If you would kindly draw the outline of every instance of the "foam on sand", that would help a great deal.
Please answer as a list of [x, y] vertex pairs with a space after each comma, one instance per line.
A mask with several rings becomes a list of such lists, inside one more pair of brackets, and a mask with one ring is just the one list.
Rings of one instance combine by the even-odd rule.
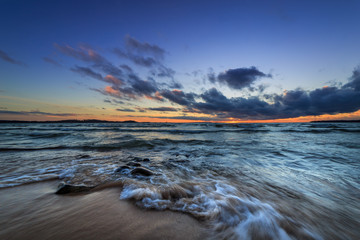
[[120, 188], [110, 188], [84, 195], [73, 195], [61, 196], [54, 194], [58, 184], [57, 180], [8, 188], [0, 190], [0, 239], [115, 239], [202, 239], [206, 238], [205, 230], [200, 223], [188, 215], [167, 211], [146, 211], [138, 208], [127, 201], [123, 201], [118, 199]]

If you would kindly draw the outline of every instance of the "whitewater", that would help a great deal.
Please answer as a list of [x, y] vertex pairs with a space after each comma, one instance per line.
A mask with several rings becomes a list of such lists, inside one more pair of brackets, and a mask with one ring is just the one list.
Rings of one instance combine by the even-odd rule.
[[[278, 123], [236, 124], [202, 123], [4, 123], [0, 125], [0, 189], [51, 179], [59, 179], [66, 185], [92, 187], [119, 184], [122, 189], [119, 199], [132, 202], [140, 208], [182, 212], [192, 216], [206, 225], [214, 239], [357, 239], [360, 235], [360, 123]], [[140, 168], [146, 169], [150, 174], [139, 174], [135, 170]]]

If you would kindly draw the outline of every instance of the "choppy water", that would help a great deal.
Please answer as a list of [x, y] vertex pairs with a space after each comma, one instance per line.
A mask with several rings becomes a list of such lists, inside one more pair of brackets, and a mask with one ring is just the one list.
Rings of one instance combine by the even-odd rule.
[[[307, 123], [285, 124], [165, 124], [156, 123], [62, 124], [22, 124], [0, 124], [0, 187], [6, 187], [54, 178], [59, 178], [68, 183], [92, 186], [105, 183], [120, 181], [124, 185], [120, 198], [132, 200], [140, 207], [155, 209], [164, 209], [185, 212], [203, 221], [213, 232], [214, 239], [359, 239], [360, 233], [360, 123]], [[138, 163], [156, 173], [151, 176], [139, 176], [129, 173]], [[128, 164], [131, 168], [115, 171], [118, 167]]]

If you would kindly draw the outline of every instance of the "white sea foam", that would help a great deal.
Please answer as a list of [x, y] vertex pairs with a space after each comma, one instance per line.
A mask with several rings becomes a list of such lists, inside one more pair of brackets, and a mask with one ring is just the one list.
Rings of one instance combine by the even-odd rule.
[[239, 197], [240, 194], [236, 188], [226, 183], [218, 181], [207, 185], [203, 183], [191, 184], [177, 184], [165, 186], [154, 186], [132, 181], [129, 183], [125, 184], [119, 199], [127, 199], [135, 201], [136, 205], [146, 208], [161, 210], [167, 209], [175, 211], [179, 211], [190, 214], [202, 220], [206, 220], [214, 231], [217, 237], [226, 239], [230, 238], [239, 239], [251, 239], [254, 237], [258, 237], [266, 239], [274, 239], [287, 240], [292, 238], [279, 224], [285, 218], [279, 213], [269, 204], [252, 197]]

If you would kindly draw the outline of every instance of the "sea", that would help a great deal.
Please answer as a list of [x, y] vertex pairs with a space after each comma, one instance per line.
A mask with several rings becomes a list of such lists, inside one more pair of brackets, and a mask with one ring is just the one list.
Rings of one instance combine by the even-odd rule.
[[[210, 123], [2, 123], [0, 127], [0, 188], [5, 188], [52, 179], [58, 179], [66, 184], [80, 186], [99, 186], [114, 183], [121, 183], [122, 189], [119, 198], [123, 201], [130, 201], [141, 208], [161, 211], [165, 210], [185, 213], [199, 220], [210, 230], [210, 239], [360, 239], [360, 123], [264, 123], [232, 124]], [[146, 168], [147, 174], [141, 174], [133, 169]]]

